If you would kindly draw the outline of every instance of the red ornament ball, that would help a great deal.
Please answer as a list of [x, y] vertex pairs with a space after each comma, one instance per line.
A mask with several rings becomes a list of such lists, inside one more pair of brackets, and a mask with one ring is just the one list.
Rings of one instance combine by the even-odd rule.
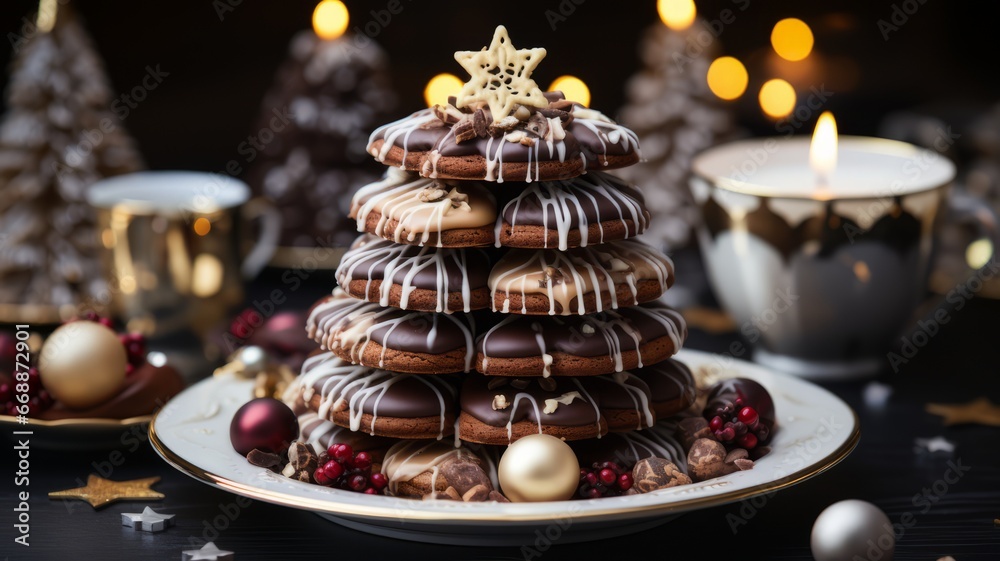
[[254, 449], [280, 454], [284, 453], [299, 436], [299, 428], [297, 418], [290, 408], [280, 401], [272, 398], [257, 398], [246, 403], [235, 413], [230, 428], [231, 443], [237, 452], [245, 456]]

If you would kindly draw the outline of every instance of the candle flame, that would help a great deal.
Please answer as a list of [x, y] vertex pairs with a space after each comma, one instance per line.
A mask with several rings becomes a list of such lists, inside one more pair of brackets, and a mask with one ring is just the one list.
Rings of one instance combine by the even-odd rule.
[[686, 29], [691, 26], [695, 19], [696, 15], [696, 7], [693, 0], [658, 0], [657, 5], [658, 12], [662, 21], [667, 27], [678, 31]]
[[812, 169], [824, 180], [832, 174], [837, 166], [838, 136], [836, 122], [831, 112], [827, 111], [821, 114], [814, 130], [810, 146], [809, 158]]
[[345, 5], [339, 0], [322, 0], [316, 7], [313, 13], [312, 20], [313, 29], [320, 38], [326, 40], [332, 40], [342, 36], [348, 27], [349, 19], [349, 14]]

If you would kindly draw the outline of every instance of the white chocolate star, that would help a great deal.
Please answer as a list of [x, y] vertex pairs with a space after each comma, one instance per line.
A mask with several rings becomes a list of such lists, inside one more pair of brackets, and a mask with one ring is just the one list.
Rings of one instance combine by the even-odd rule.
[[510, 114], [515, 104], [527, 105], [541, 108], [547, 106], [548, 102], [530, 75], [546, 54], [546, 50], [542, 48], [515, 50], [504, 26], [497, 26], [490, 47], [477, 51], [462, 51], [454, 53], [456, 61], [466, 69], [471, 76], [456, 99], [456, 107], [463, 108], [479, 101], [484, 101], [489, 105], [494, 121], [499, 121]]

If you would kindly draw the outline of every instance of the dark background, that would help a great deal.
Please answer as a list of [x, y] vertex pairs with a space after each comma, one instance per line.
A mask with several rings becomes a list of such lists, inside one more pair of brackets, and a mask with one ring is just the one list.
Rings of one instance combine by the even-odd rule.
[[[295, 32], [309, 28], [315, 0], [250, 1], [232, 0], [172, 0], [168, 2], [128, 2], [105, 0], [73, 1], [105, 62], [115, 92], [125, 93], [140, 83], [149, 64], [171, 74], [126, 119], [125, 125], [137, 140], [150, 168], [221, 170], [250, 131], [263, 96]], [[933, 0], [869, 0], [814, 2], [741, 0], [697, 0], [698, 12], [708, 20], [717, 19], [725, 8], [733, 10], [736, 18], [720, 35], [723, 53], [741, 58], [750, 68], [750, 88], [737, 103], [742, 124], [755, 134], [775, 134], [774, 126], [760, 115], [755, 92], [766, 79], [780, 75], [768, 64], [770, 27], [784, 17], [799, 17], [811, 26], [817, 39], [813, 57], [845, 68], [849, 78], [827, 82], [833, 75], [817, 76], [814, 84], [836, 91], [825, 107], [835, 112], [843, 134], [876, 134], [878, 121], [889, 111], [929, 105], [947, 106], [948, 122], [960, 131], [968, 115], [1000, 100], [1000, 74], [996, 73], [998, 3]], [[658, 21], [654, 1], [548, 0], [494, 2], [401, 0], [403, 8], [374, 39], [389, 53], [402, 114], [423, 107], [422, 89], [429, 78], [442, 71], [466, 77], [451, 55], [456, 50], [475, 50], [488, 43], [496, 24], [506, 24], [516, 47], [544, 46], [549, 54], [534, 76], [543, 89], [557, 76], [571, 73], [587, 81], [593, 92], [592, 106], [613, 115], [624, 102], [624, 81], [641, 67], [637, 46], [643, 29]], [[18, 33], [26, 16], [31, 21], [38, 3], [30, 0], [4, 0], [0, 5], [0, 25], [7, 38], [0, 42], [0, 62], [11, 59], [10, 32]], [[346, 0], [352, 15], [351, 28], [372, 22], [371, 10], [383, 10], [389, 0]], [[918, 9], [885, 41], [876, 22], [891, 18], [894, 6]], [[552, 29], [545, 11], [560, 11], [575, 10]], [[241, 2], [219, 17], [215, 6]], [[812, 122], [800, 130], [811, 131]]]

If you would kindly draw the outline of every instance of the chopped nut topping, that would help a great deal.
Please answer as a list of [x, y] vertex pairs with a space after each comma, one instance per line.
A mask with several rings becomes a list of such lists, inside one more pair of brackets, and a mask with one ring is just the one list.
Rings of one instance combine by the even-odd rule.
[[540, 137], [545, 137], [548, 131], [549, 127], [547, 118], [540, 114], [536, 113], [529, 119], [526, 125], [526, 130]]
[[610, 270], [614, 272], [621, 271], [630, 271], [633, 269], [631, 265], [621, 259], [617, 258], [613, 258], [610, 262]]
[[515, 117], [520, 121], [527, 121], [532, 114], [530, 110], [525, 106], [521, 105], [517, 105], [515, 111], [514, 109], [513, 116]]
[[490, 135], [495, 137], [500, 136], [515, 129], [521, 122], [515, 116], [508, 116], [499, 121], [495, 121], [489, 125], [488, 130]]
[[559, 404], [569, 405], [575, 398], [583, 399], [581, 394], [577, 391], [572, 391], [564, 394], [558, 398], [546, 399], [543, 413], [548, 414], [555, 413], [558, 408]]
[[589, 335], [595, 333], [595, 330], [593, 326], [589, 324], [585, 324], [581, 327], [581, 331], [585, 334]]
[[562, 284], [564, 281], [564, 276], [562, 272], [554, 267], [545, 267], [543, 279], [539, 280], [539, 288], [546, 288], [551, 283], [552, 286], [556, 286]]
[[436, 202], [442, 200], [445, 196], [449, 194], [446, 190], [436, 186], [432, 187], [427, 187], [421, 190], [418, 194], [418, 198], [421, 202], [428, 203]]
[[520, 143], [526, 136], [523, 131], [516, 131], [506, 134], [504, 137], [505, 141], [513, 143]]
[[471, 212], [471, 207], [469, 203], [469, 197], [467, 194], [459, 192], [456, 188], [452, 188], [448, 194], [448, 198], [451, 202], [452, 209], [461, 210], [465, 212]]
[[453, 129], [452, 129], [457, 143], [460, 143], [475, 139], [476, 135], [475, 128], [471, 117], [467, 117], [453, 125]]
[[432, 109], [433, 112], [438, 119], [447, 124], [454, 124], [462, 120], [465, 115], [456, 108], [450, 105], [434, 105]]
[[536, 142], [534, 139], [528, 136], [524, 136], [520, 141], [519, 143], [522, 145], [530, 147], [534, 146]]
[[492, 410], [501, 410], [505, 409], [511, 405], [503, 394], [497, 394], [494, 398], [492, 404]]

